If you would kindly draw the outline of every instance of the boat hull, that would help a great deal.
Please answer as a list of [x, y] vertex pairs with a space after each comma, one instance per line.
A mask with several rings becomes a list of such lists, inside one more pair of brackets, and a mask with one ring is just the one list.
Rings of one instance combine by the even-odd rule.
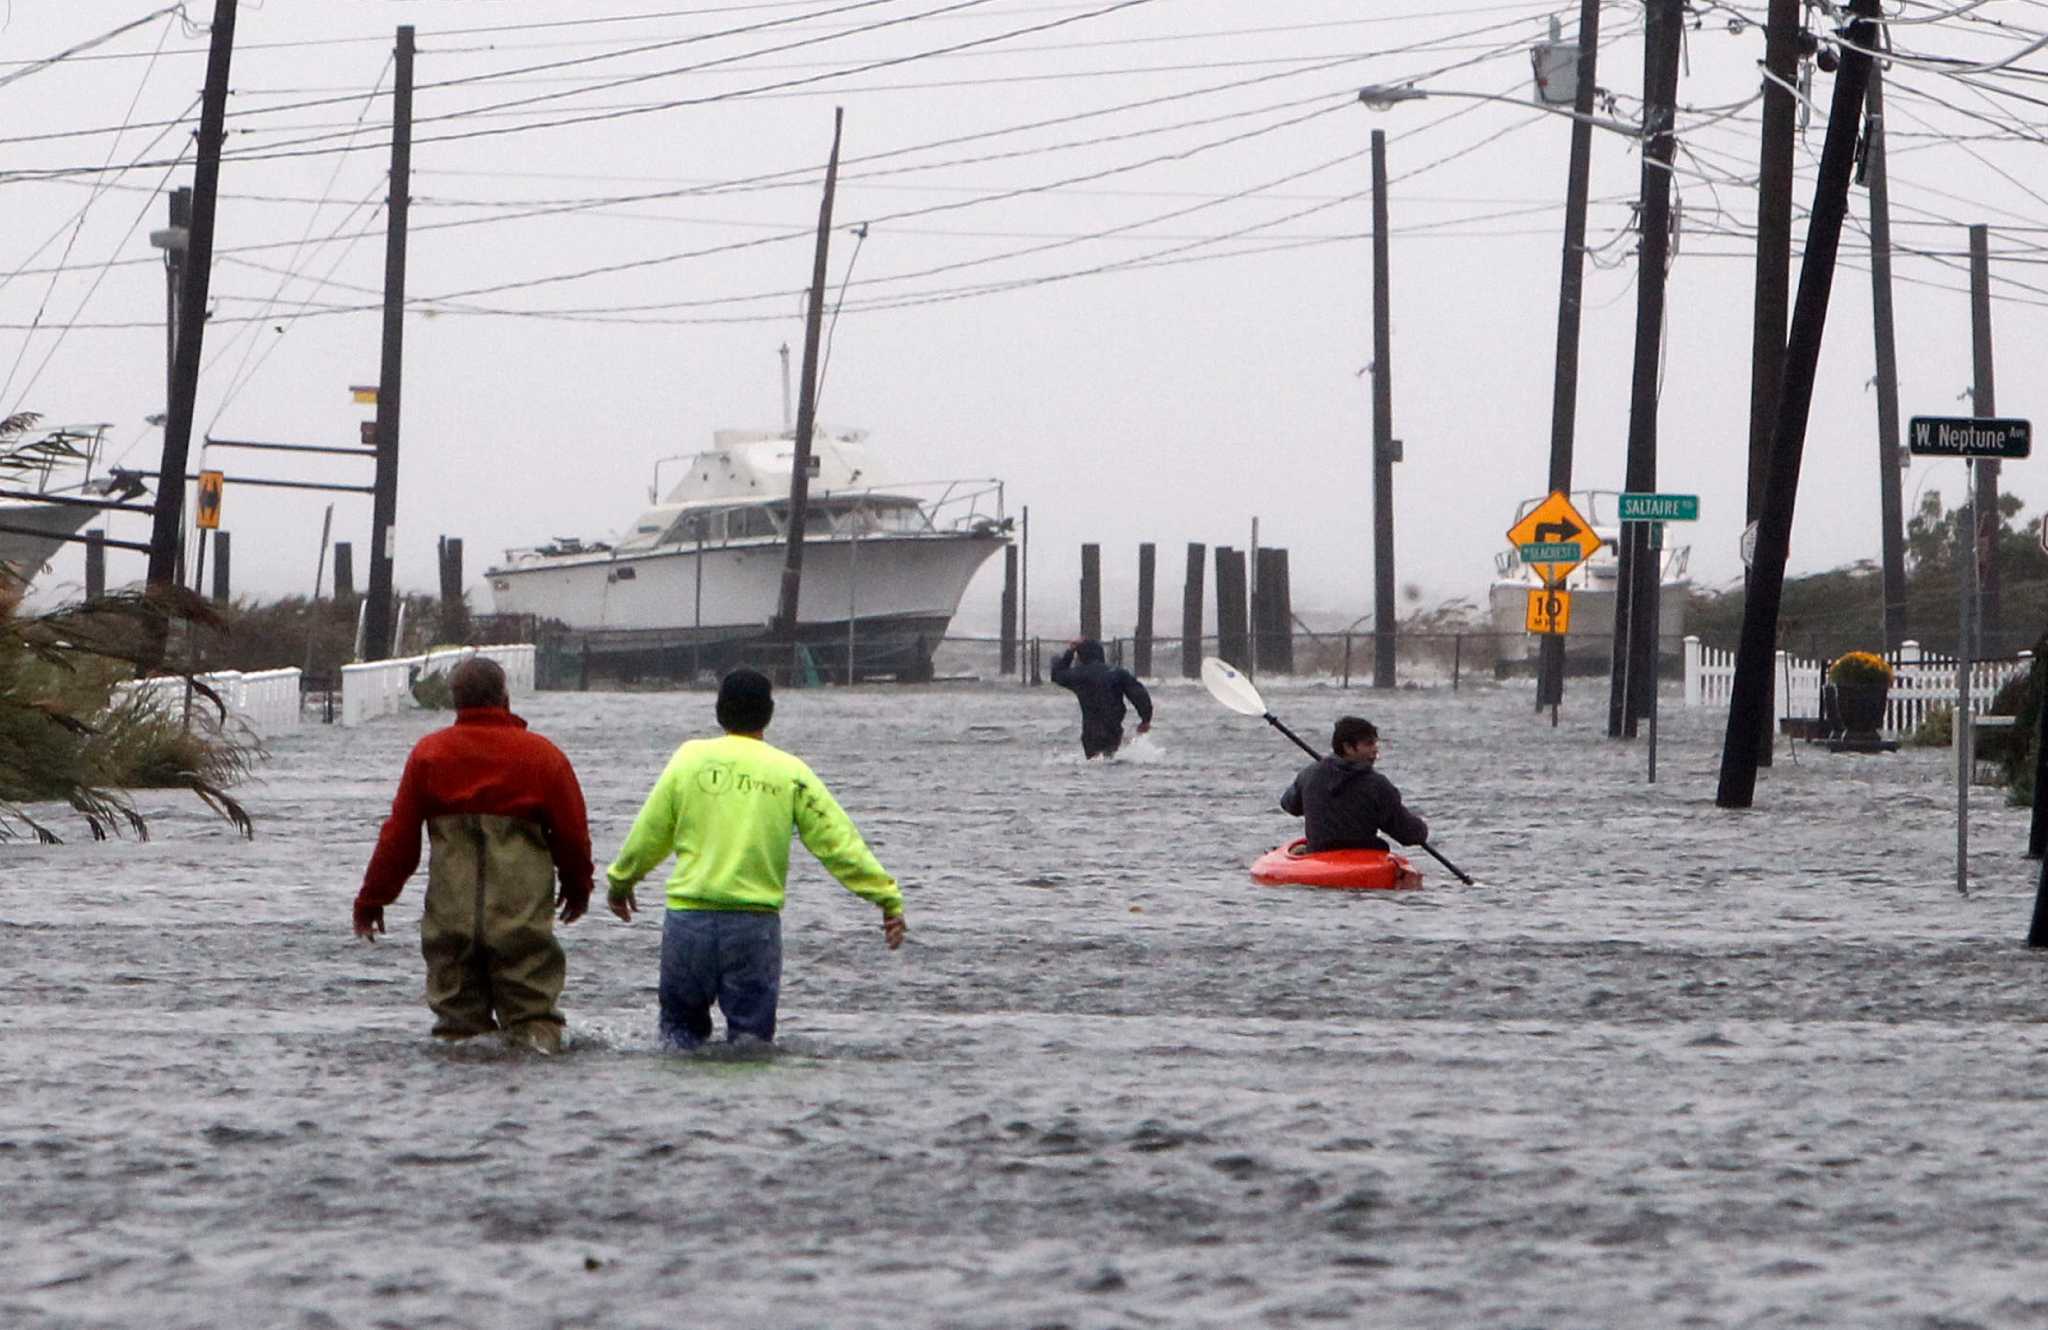
[[19, 577], [32, 578], [59, 552], [66, 540], [104, 513], [97, 509], [64, 504], [34, 503], [0, 503], [0, 562], [10, 566]]
[[608, 674], [678, 678], [739, 663], [762, 663], [764, 651], [782, 658], [769, 663], [837, 678], [852, 676], [928, 677], [931, 651], [945, 634], [969, 583], [983, 564], [1008, 541], [997, 533], [939, 533], [806, 542], [794, 645], [783, 635], [769, 648], [769, 626], [778, 610], [786, 546], [776, 541], [563, 556], [492, 568], [487, 574], [497, 612], [530, 615], [552, 627], [547, 636], [556, 653], [596, 661]]
[[[1566, 664], [1606, 669], [1611, 662], [1615, 617], [1616, 594], [1612, 585], [1570, 587], [1569, 629], [1565, 637]], [[1511, 580], [1494, 582], [1489, 591], [1489, 613], [1498, 666], [1508, 668], [1538, 659], [1542, 637], [1526, 632], [1528, 593], [1540, 587], [1533, 581]], [[1659, 653], [1674, 656], [1682, 653], [1691, 583], [1666, 581], [1659, 591]]]

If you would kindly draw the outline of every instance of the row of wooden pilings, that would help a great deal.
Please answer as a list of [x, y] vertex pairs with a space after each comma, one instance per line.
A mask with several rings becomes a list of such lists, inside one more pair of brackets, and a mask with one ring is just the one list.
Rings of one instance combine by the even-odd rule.
[[[439, 591], [442, 622], [440, 628], [441, 641], [455, 643], [467, 640], [467, 610], [463, 595], [463, 539], [443, 536], [438, 541]], [[216, 603], [226, 605], [231, 599], [232, 542], [229, 530], [213, 530], [210, 534], [211, 597]], [[106, 593], [106, 554], [104, 529], [94, 528], [86, 533], [85, 588], [87, 599], [97, 599]], [[333, 598], [346, 603], [356, 599], [352, 545], [345, 541], [333, 542]], [[316, 578], [315, 597], [319, 592]]]
[[[1293, 618], [1288, 550], [1260, 546], [1251, 562], [1244, 550], [1222, 545], [1213, 548], [1217, 655], [1251, 672], [1292, 673], [1294, 668]], [[1130, 667], [1139, 676], [1153, 675], [1156, 546], [1149, 542], [1138, 544], [1138, 582], [1136, 620], [1130, 635], [1133, 649]], [[1209, 550], [1202, 542], [1187, 544], [1180, 643], [1200, 644], [1204, 637], [1205, 576]], [[1000, 614], [1000, 669], [1006, 675], [1018, 670], [1019, 610], [1018, 550], [1014, 545], [1005, 550], [1005, 572]], [[1081, 546], [1079, 637], [1104, 639], [1101, 585], [1101, 545], [1087, 542]], [[1200, 652], [1182, 647], [1180, 672], [1189, 679], [1200, 676]], [[1026, 665], [1032, 682], [1037, 682], [1038, 661]]]

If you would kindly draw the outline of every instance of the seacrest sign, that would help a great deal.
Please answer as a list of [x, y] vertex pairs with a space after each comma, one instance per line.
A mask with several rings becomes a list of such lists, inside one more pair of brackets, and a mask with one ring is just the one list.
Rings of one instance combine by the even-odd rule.
[[2030, 455], [2031, 424], [2023, 419], [1976, 417], [1932, 417], [1914, 416], [1909, 422], [1908, 443], [1910, 454], [1942, 457], [2024, 459]]
[[1698, 521], [1699, 503], [1697, 495], [1638, 492], [1626, 492], [1619, 495], [1619, 515], [1622, 522]]

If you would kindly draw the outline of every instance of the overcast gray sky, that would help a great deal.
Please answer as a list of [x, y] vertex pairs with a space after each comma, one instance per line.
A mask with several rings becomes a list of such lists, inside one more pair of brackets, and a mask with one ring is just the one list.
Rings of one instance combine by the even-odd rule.
[[[821, 418], [867, 429], [899, 478], [997, 476], [1031, 513], [1033, 625], [1049, 633], [1072, 627], [1081, 541], [1104, 543], [1110, 627], [1128, 632], [1138, 541], [1158, 541], [1168, 608], [1187, 541], [1290, 547], [1297, 608], [1360, 615], [1371, 610], [1369, 131], [1389, 133], [1396, 469], [1397, 577], [1429, 600], [1483, 595], [1517, 501], [1545, 488], [1568, 121], [1532, 108], [1529, 50], [1556, 15], [1573, 38], [1579, 5], [1463, 0], [757, 0], [318, 3], [274, 0], [241, 6], [198, 429], [221, 436], [348, 445], [368, 412], [347, 391], [377, 378], [393, 29], [414, 24], [419, 44], [397, 567], [402, 588], [431, 590], [436, 536], [464, 537], [475, 604], [489, 556], [556, 535], [607, 536], [638, 511], [656, 459], [708, 446], [712, 429], [780, 423], [779, 344], [801, 349], [801, 308], [834, 105], [847, 112], [831, 281], [845, 284]], [[15, 1], [0, 11], [0, 408], [39, 410], [49, 423], [108, 422], [116, 455], [152, 467], [161, 447], [164, 281], [147, 233], [164, 222], [163, 190], [188, 180], [207, 34], [148, 3]], [[1969, 413], [1966, 225], [1991, 224], [2000, 415], [2032, 416], [2048, 335], [2048, 173], [2041, 170], [2048, 8], [2036, 0], [1887, 4], [1900, 51], [2014, 65], [1967, 76], [1915, 57], [1888, 72], [1903, 412]], [[1737, 578], [1747, 420], [1761, 3], [1698, 4], [1681, 77], [1680, 232], [1670, 276], [1658, 487], [1702, 496], [1691, 569], [1706, 586]], [[1856, 191], [1822, 359], [1793, 546], [1794, 573], [1877, 557], [1878, 492], [1864, 193]], [[1595, 134], [1576, 485], [1621, 488], [1634, 310], [1635, 141]], [[239, 592], [267, 597], [310, 589], [324, 496], [232, 488], [235, 473], [355, 481], [369, 467], [221, 452]], [[1642, 5], [1607, 3], [1599, 81], [1624, 122], [1640, 114]], [[1802, 237], [1833, 79], [1816, 72], [1797, 189]], [[1411, 81], [1436, 96], [1377, 113], [1355, 103], [1360, 85]], [[2037, 513], [2048, 500], [2048, 460], [2008, 464], [2005, 483]], [[1904, 488], [1961, 497], [1962, 464], [1914, 462]], [[966, 624], [991, 622], [1001, 565], [988, 565], [962, 609]], [[367, 543], [368, 499], [336, 500], [337, 537]], [[45, 585], [80, 579], [71, 553]]]

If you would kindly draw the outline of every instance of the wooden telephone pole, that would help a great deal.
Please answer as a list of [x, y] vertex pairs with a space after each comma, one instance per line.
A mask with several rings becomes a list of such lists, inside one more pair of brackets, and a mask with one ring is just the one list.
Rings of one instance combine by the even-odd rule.
[[792, 466], [785, 562], [781, 578], [779, 607], [770, 635], [772, 641], [794, 645], [798, 621], [812, 441], [815, 427], [817, 371], [828, 260], [828, 250], [844, 109], [835, 108], [833, 141], [829, 157], [817, 231], [810, 299], [807, 313]]
[[393, 577], [401, 392], [413, 78], [414, 28], [400, 25], [396, 32], [393, 125], [387, 223], [387, 240], [380, 371], [376, 420], [376, 460], [367, 594], [364, 613], [364, 659], [386, 659], [393, 653]]
[[1838, 71], [1816, 183], [1798, 289], [1789, 330], [1769, 460], [1731, 697], [1716, 803], [1723, 808], [1747, 808], [1753, 803], [1761, 739], [1770, 709], [1771, 677], [1783, 584], [1813, 388], [1854, 161], [1855, 146], [1873, 61], [1866, 53], [1878, 43], [1878, 0], [1852, 0], [1851, 19], [1840, 47]]
[[[184, 494], [209, 289], [226, 100], [238, 0], [216, 0], [198, 137], [189, 236], [184, 259], [162, 459], [159, 468], [146, 579], [152, 591], [166, 591], [176, 580]], [[145, 655], [152, 664], [160, 663], [167, 641], [167, 624], [154, 625]]]

